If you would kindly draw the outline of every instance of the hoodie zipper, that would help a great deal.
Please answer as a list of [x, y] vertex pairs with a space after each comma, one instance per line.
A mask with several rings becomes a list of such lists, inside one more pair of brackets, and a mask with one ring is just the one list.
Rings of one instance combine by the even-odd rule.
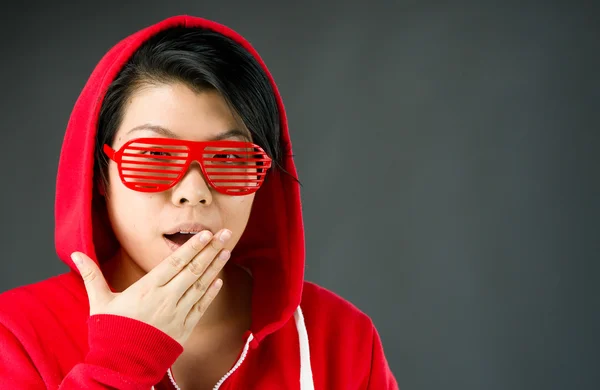
[[[240, 357], [236, 363], [217, 383], [213, 388], [213, 390], [218, 390], [222, 385], [225, 381], [227, 379], [239, 368], [245, 359], [247, 355], [249, 348], [250, 343], [254, 338], [253, 334], [250, 334]], [[169, 378], [173, 386], [177, 390], [182, 390], [177, 384], [174, 380], [170, 367], [167, 372]], [[154, 385], [151, 390], [155, 390]]]
[[225, 381], [228, 378], [239, 368], [245, 359], [247, 355], [249, 348], [250, 343], [254, 338], [253, 334], [250, 334], [240, 357], [232, 369], [223, 376], [217, 383], [214, 387], [213, 390], [218, 390]]

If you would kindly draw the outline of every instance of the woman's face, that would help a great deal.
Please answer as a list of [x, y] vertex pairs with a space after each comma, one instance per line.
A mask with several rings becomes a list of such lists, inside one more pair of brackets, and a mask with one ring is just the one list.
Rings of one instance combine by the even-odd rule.
[[[120, 179], [116, 162], [110, 161], [108, 170], [109, 185], [106, 191], [106, 204], [113, 230], [121, 245], [121, 255], [141, 276], [153, 268], [174, 250], [172, 243], [164, 235], [180, 228], [181, 224], [203, 225], [215, 234], [225, 227], [232, 232], [232, 237], [225, 245], [231, 251], [240, 238], [248, 222], [254, 195], [234, 196], [219, 193], [206, 182], [198, 162], [192, 163], [185, 175], [175, 186], [163, 192], [153, 193], [139, 192], [126, 188]], [[215, 91], [195, 92], [182, 84], [177, 83], [142, 87], [126, 102], [122, 124], [117, 131], [112, 148], [117, 151], [128, 140], [143, 137], [174, 137], [186, 140], [202, 141], [211, 139], [231, 129], [240, 129], [249, 137], [233, 136], [226, 140], [252, 141], [250, 133], [231, 111], [222, 97]], [[173, 134], [159, 132], [143, 125], [164, 128]], [[182, 231], [197, 230], [197, 226], [188, 229], [184, 226]]]

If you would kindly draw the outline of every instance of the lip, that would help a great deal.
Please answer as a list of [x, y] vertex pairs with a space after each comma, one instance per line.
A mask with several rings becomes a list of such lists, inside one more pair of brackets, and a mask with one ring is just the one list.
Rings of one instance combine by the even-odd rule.
[[163, 235], [173, 234], [181, 232], [200, 232], [204, 230], [209, 230], [212, 234], [216, 234], [213, 230], [205, 225], [199, 223], [191, 222], [183, 223], [174, 226], [168, 230], [163, 233]]

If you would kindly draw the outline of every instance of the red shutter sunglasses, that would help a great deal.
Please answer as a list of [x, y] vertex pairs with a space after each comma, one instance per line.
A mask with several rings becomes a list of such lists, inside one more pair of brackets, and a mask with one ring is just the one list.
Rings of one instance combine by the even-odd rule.
[[193, 161], [198, 161], [206, 181], [219, 193], [238, 196], [251, 194], [260, 188], [272, 163], [271, 159], [260, 146], [249, 142], [239, 141], [194, 141], [165, 138], [137, 138], [129, 141], [116, 151], [105, 144], [103, 149], [107, 156], [117, 164], [120, 178], [126, 187], [136, 191], [147, 192], [160, 192], [169, 189], [180, 181]]

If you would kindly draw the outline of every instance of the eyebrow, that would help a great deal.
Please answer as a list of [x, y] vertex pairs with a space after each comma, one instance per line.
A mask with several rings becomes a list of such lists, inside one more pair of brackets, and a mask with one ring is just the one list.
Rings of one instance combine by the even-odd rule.
[[[179, 139], [180, 137], [172, 131], [166, 128], [159, 125], [144, 124], [135, 127], [129, 130], [127, 134], [142, 130], [148, 130], [164, 136], [172, 138]], [[221, 133], [220, 133], [215, 136], [208, 139], [210, 141], [218, 141], [237, 137], [242, 138], [251, 143], [251, 138], [248, 132], [238, 129], [230, 129], [226, 131]]]

